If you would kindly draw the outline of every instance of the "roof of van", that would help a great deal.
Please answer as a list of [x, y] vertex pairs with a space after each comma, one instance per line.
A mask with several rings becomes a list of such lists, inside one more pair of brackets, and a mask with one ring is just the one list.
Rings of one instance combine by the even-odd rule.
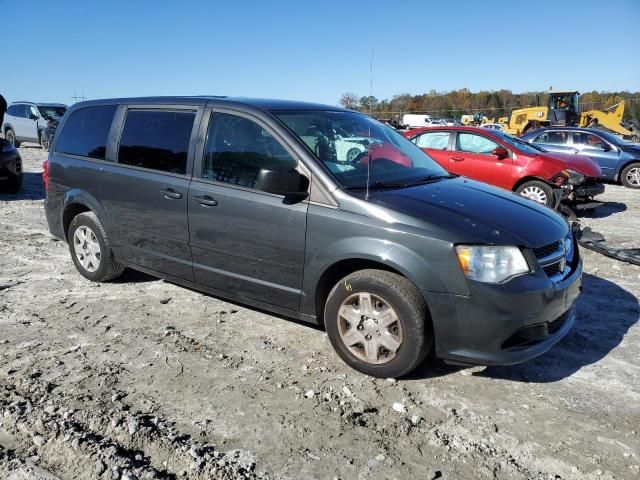
[[116, 98], [80, 102], [75, 105], [86, 104], [106, 103], [129, 104], [192, 104], [203, 105], [208, 103], [221, 105], [228, 104], [239, 104], [252, 106], [259, 109], [270, 111], [310, 111], [314, 110], [333, 111], [350, 111], [341, 107], [309, 102], [289, 100], [217, 96], [158, 96], [152, 97]]

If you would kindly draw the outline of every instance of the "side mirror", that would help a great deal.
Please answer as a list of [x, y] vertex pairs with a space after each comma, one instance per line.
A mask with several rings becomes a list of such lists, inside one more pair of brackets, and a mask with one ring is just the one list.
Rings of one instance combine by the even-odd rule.
[[507, 149], [501, 146], [497, 146], [492, 152], [492, 154], [498, 157], [498, 159], [502, 159], [508, 157], [509, 153]]
[[34, 121], [39, 119], [39, 117], [38, 116], [33, 114], [29, 114], [29, 119], [34, 120]]
[[264, 168], [259, 171], [257, 183], [257, 188], [263, 191], [288, 197], [299, 197], [304, 198], [308, 195], [307, 191], [309, 186], [309, 179], [293, 168], [283, 168], [279, 169], [273, 168]]
[[606, 152], [611, 151], [612, 149], [611, 145], [607, 144], [609, 143], [604, 142], [602, 146], [602, 150]]

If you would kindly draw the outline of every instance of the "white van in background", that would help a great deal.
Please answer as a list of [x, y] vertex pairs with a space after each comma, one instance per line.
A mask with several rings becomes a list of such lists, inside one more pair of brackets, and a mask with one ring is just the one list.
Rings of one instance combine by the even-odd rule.
[[413, 128], [424, 127], [429, 126], [432, 119], [431, 115], [421, 114], [404, 114], [402, 118], [402, 123], [409, 128]]

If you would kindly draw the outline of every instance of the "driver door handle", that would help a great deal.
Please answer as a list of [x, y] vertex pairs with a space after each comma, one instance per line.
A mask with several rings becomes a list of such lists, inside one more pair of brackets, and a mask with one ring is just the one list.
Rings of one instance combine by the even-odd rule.
[[197, 196], [193, 197], [195, 202], [199, 203], [201, 205], [206, 207], [210, 207], [217, 206], [218, 202], [214, 199], [208, 195], [203, 195], [205, 196]]
[[455, 156], [457, 157], [450, 157], [450, 160], [453, 161], [457, 162], [462, 161], [464, 161], [464, 158], [463, 157], [459, 157]]
[[167, 188], [162, 190], [161, 191], [161, 192], [164, 198], [169, 199], [180, 199], [184, 197], [181, 193], [177, 192], [171, 188]]

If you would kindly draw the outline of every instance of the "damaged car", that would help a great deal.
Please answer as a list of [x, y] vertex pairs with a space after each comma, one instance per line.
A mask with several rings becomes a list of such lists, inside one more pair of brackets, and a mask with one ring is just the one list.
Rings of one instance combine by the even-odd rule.
[[605, 186], [597, 181], [601, 174], [601, 169], [592, 159], [583, 155], [570, 155], [559, 153], [551, 153], [501, 131], [474, 127], [441, 127], [416, 129], [402, 133], [449, 172], [471, 178], [512, 191], [524, 197], [552, 208], [558, 208], [561, 201], [587, 200], [604, 192]]

